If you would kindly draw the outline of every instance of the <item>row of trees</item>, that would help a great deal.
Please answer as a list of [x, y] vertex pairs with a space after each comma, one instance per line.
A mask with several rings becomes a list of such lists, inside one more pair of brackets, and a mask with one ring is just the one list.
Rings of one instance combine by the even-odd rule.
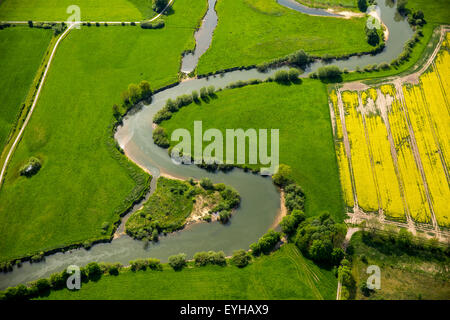
[[200, 90], [200, 94], [198, 91], [194, 91], [190, 94], [185, 94], [178, 97], [174, 100], [168, 99], [165, 106], [154, 115], [153, 122], [158, 124], [165, 120], [171, 119], [173, 113], [177, 112], [181, 108], [190, 104], [194, 102], [196, 103], [200, 103], [200, 99], [206, 102], [212, 97], [216, 97], [215, 96], [216, 89], [213, 85], [206, 87], [202, 87]]
[[133, 83], [128, 86], [127, 90], [122, 91], [120, 96], [122, 103], [120, 107], [116, 104], [113, 105], [113, 116], [119, 121], [123, 115], [136, 104], [142, 101], [149, 103], [151, 99], [153, 93], [149, 82], [143, 79], [138, 85]]

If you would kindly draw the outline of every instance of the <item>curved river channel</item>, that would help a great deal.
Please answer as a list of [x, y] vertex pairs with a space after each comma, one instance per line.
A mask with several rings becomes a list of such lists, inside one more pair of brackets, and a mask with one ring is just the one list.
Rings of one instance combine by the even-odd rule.
[[[197, 251], [223, 250], [227, 255], [238, 249], [246, 248], [275, 224], [276, 217], [280, 210], [280, 194], [269, 178], [235, 169], [227, 173], [210, 173], [193, 165], [180, 166], [173, 164], [165, 149], [161, 149], [152, 142], [152, 121], [154, 114], [164, 106], [166, 100], [211, 85], [222, 89], [228, 84], [237, 80], [264, 79], [274, 74], [277, 70], [264, 73], [252, 70], [234, 71], [207, 78], [187, 80], [174, 87], [162, 91], [154, 95], [152, 103], [127, 116], [122, 127], [116, 132], [116, 139], [132, 161], [145, 168], [153, 174], [152, 189], [161, 172], [184, 179], [191, 177], [198, 179], [208, 177], [215, 183], [222, 182], [235, 188], [240, 194], [242, 199], [240, 207], [236, 211], [228, 225], [217, 223], [200, 223], [191, 225], [180, 231], [161, 237], [158, 243], [143, 243], [124, 235], [108, 243], [95, 244], [90, 250], [78, 249], [46, 256], [44, 261], [37, 263], [24, 262], [21, 267], [14, 267], [14, 271], [0, 274], [0, 289], [48, 276], [73, 264], [81, 266], [93, 261], [102, 262], [118, 262], [126, 264], [133, 259], [151, 257], [158, 258], [165, 262], [170, 255], [185, 252], [189, 258]], [[330, 62], [340, 67], [352, 70], [357, 66], [363, 67], [368, 64], [389, 62], [401, 53], [405, 42], [410, 39], [413, 33], [408, 24], [395, 15], [395, 7], [390, 8], [385, 5], [383, 0], [379, 0], [382, 20], [389, 30], [389, 36], [385, 50], [376, 55], [368, 55]], [[217, 24], [217, 17], [214, 7], [217, 0], [209, 0], [209, 9], [200, 28], [195, 35], [197, 46], [195, 52], [184, 57], [181, 71], [188, 73], [195, 69], [199, 58], [210, 47], [213, 32]], [[307, 8], [292, 0], [277, 0], [280, 4], [295, 10], [309, 14], [328, 16], [338, 16], [323, 10]], [[323, 62], [314, 62], [302, 76], [306, 76], [311, 72], [322, 66]]]

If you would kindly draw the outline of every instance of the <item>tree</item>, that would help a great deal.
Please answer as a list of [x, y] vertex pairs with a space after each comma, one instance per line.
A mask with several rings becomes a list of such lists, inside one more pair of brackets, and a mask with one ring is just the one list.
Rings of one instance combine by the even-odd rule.
[[169, 1], [170, 0], [153, 0], [153, 7], [154, 11], [155, 11], [159, 13], [166, 7]]
[[251, 256], [245, 251], [241, 249], [241, 250], [234, 251], [231, 259], [232, 263], [238, 267], [238, 268], [242, 268], [248, 265], [251, 259]]
[[368, 7], [367, 0], [358, 0], [358, 7], [361, 12], [366, 12]]
[[215, 87], [211, 85], [212, 86], [208, 86], [207, 91], [209, 96], [214, 96], [215, 92]]
[[135, 84], [130, 84], [128, 87], [129, 99], [132, 104], [133, 104], [137, 103], [140, 99], [141, 97], [141, 93], [139, 87]]
[[288, 62], [290, 65], [294, 65], [300, 67], [300, 68], [304, 68], [310, 61], [311, 60], [309, 56], [302, 50], [300, 50], [292, 54], [288, 57]]
[[333, 65], [329, 66], [327, 66], [319, 68], [317, 72], [319, 79], [324, 80], [339, 80], [341, 77], [342, 72], [337, 66]]
[[366, 33], [367, 37], [367, 41], [370, 45], [375, 46], [379, 44], [380, 40], [379, 34], [375, 28], [371, 29], [367, 29]]
[[149, 82], [145, 80], [142, 80], [139, 85], [139, 87], [141, 94], [141, 98], [145, 100], [149, 99], [152, 95], [152, 91]]
[[208, 178], [202, 178], [200, 182], [201, 187], [202, 187], [207, 190], [211, 190], [215, 187], [214, 186], [210, 179]]
[[299, 80], [300, 72], [300, 71], [294, 68], [290, 68], [292, 69], [289, 69], [288, 76], [290, 81], [295, 83], [296, 82]]
[[85, 268], [87, 275], [90, 280], [97, 280], [102, 275], [102, 271], [98, 263], [94, 262], [90, 262], [92, 263], [87, 264]]
[[179, 253], [181, 254], [170, 256], [168, 260], [169, 260], [169, 265], [176, 271], [181, 270], [187, 264], [186, 261], [186, 255], [183, 253]]
[[274, 76], [274, 80], [279, 83], [285, 83], [289, 82], [289, 73], [285, 70], [280, 70], [276, 72]]
[[280, 164], [277, 173], [275, 173], [272, 177], [274, 183], [280, 187], [284, 187], [292, 181], [291, 177], [292, 173], [290, 166], [284, 164]]
[[283, 232], [289, 235], [294, 234], [299, 224], [305, 220], [305, 215], [302, 211], [298, 210], [293, 210], [291, 213], [283, 218], [280, 224]]

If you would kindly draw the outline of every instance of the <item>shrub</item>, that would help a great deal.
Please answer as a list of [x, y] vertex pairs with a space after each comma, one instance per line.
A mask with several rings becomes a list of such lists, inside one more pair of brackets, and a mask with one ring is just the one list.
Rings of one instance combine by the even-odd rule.
[[196, 101], [196, 103], [199, 99], [199, 94], [198, 92], [194, 90], [193, 92], [192, 90], [192, 97], [193, 101]]
[[155, 128], [152, 135], [153, 135], [153, 139], [155, 144], [161, 147], [165, 148], [169, 147], [170, 143], [166, 131], [165, 133], [165, 129], [161, 127], [156, 127], [158, 128]]
[[297, 66], [301, 68], [304, 68], [307, 64], [311, 62], [311, 58], [302, 50], [300, 50], [288, 56], [288, 63], [291, 65]]
[[267, 254], [274, 249], [275, 245], [279, 242], [281, 238], [281, 234], [280, 233], [273, 230], [268, 230], [270, 231], [260, 238], [257, 242], [250, 245], [250, 249], [252, 250], [252, 254], [256, 256], [260, 255], [262, 253]]
[[85, 268], [84, 268], [87, 274], [88, 279], [92, 280], [96, 280], [102, 275], [102, 271], [98, 263], [94, 262], [90, 262], [92, 263], [87, 264]]
[[210, 96], [214, 96], [215, 94], [215, 87], [211, 85], [212, 86], [208, 86], [207, 91], [208, 95]]
[[208, 92], [206, 87], [202, 87], [200, 90], [200, 95], [203, 100], [205, 100], [208, 96]]
[[119, 274], [119, 271], [121, 267], [120, 263], [114, 263], [116, 264], [111, 264], [107, 265], [107, 272], [111, 275], [115, 275], [115, 276]]
[[280, 187], [284, 187], [285, 186], [292, 181], [291, 177], [292, 175], [292, 171], [290, 167], [290, 166], [284, 164], [280, 164], [278, 169], [276, 173], [272, 176], [273, 182]]
[[128, 262], [130, 263], [130, 269], [135, 272], [135, 271], [146, 270], [148, 263], [146, 260], [142, 259], [138, 259], [136, 260]]
[[162, 270], [162, 266], [159, 259], [151, 258], [150, 258], [147, 260], [147, 264], [150, 269], [153, 270], [161, 271]]
[[140, 24], [141, 28], [146, 29], [159, 29], [164, 27], [165, 25], [165, 24], [164, 20], [160, 19], [154, 22], [146, 21], [141, 22]]
[[166, 7], [169, 1], [170, 0], [153, 0], [153, 10], [159, 13]]
[[206, 190], [212, 190], [214, 189], [214, 185], [213, 184], [209, 178], [202, 178], [200, 182], [200, 186]]
[[366, 28], [366, 31], [367, 41], [371, 46], [375, 46], [379, 44], [380, 40], [379, 33], [378, 35], [377, 29], [373, 28], [372, 29]]
[[285, 83], [289, 82], [289, 75], [288, 71], [284, 70], [280, 70], [276, 72], [274, 76], [274, 80], [279, 83]]
[[240, 268], [242, 268], [248, 265], [251, 259], [250, 255], [244, 250], [241, 249], [241, 250], [234, 251], [231, 260], [233, 264]]
[[290, 69], [289, 69], [288, 73], [288, 77], [291, 82], [297, 82], [299, 79], [300, 74], [299, 70], [295, 69], [296, 68], [292, 68]]
[[297, 209], [292, 211], [289, 215], [285, 216], [280, 223], [281, 227], [282, 230], [285, 234], [290, 235], [294, 234], [297, 229], [298, 225], [306, 219], [305, 214], [301, 211]]
[[186, 266], [186, 255], [182, 253], [181, 253], [177, 255], [173, 255], [169, 257], [169, 265], [176, 271], [180, 270], [184, 267]]
[[34, 157], [31, 157], [27, 163], [20, 169], [20, 175], [28, 177], [30, 177], [34, 175], [39, 171], [41, 167], [41, 163], [40, 160]]
[[220, 211], [219, 216], [219, 221], [224, 224], [228, 222], [230, 220], [231, 216], [231, 212], [228, 210], [222, 210], [224, 211]]
[[317, 72], [319, 79], [324, 80], [340, 80], [342, 72], [337, 66], [331, 65], [332, 66], [327, 66], [319, 68]]

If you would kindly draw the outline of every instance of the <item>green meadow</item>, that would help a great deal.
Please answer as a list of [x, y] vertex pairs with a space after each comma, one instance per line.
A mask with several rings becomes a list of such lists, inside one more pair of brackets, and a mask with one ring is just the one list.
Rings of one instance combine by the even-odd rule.
[[[450, 276], [449, 271], [450, 261], [448, 257], [440, 258], [430, 249], [426, 252], [428, 254], [417, 255], [409, 254], [400, 250], [385, 249], [382, 242], [377, 243], [378, 246], [372, 246], [363, 242], [362, 232], [355, 233], [350, 242], [354, 250], [352, 262], [353, 264], [353, 273], [356, 283], [356, 300], [363, 300], [445, 300], [449, 298], [450, 294]], [[360, 288], [363, 283], [366, 282], [369, 276], [366, 271], [369, 265], [376, 265], [380, 267], [381, 273], [381, 289], [373, 291], [370, 295], [364, 295]]]
[[247, 267], [240, 269], [231, 265], [224, 267], [217, 266], [191, 267], [177, 272], [165, 265], [163, 271], [123, 271], [117, 276], [104, 275], [99, 281], [83, 284], [79, 291], [70, 291], [66, 289], [58, 291], [52, 291], [49, 296], [43, 298], [52, 300], [115, 299], [179, 299], [200, 300], [223, 299], [227, 300], [240, 299], [336, 299], [337, 280], [332, 271], [322, 269], [303, 257], [297, 248], [292, 244], [286, 244], [277, 251], [268, 256], [257, 258]]
[[149, 18], [156, 14], [152, 9], [152, 0], [51, 0], [34, 0], [30, 1], [24, 0], [5, 0], [0, 3], [0, 20], [11, 21], [26, 21], [30, 20], [45, 21], [65, 21], [72, 13], [65, 12], [69, 6], [76, 5], [80, 7], [81, 21], [137, 21]]
[[0, 154], [5, 144], [11, 129], [15, 123], [22, 105], [29, 91], [34, 78], [52, 37], [52, 32], [48, 30], [31, 29], [22, 27], [0, 29], [0, 88], [0, 99], [1, 103], [0, 112]]
[[187, 128], [193, 135], [193, 124], [195, 120], [202, 120], [203, 130], [210, 128], [217, 128], [225, 132], [225, 129], [240, 128], [245, 130], [250, 128], [261, 129], [279, 129], [280, 163], [289, 165], [292, 169], [294, 178], [306, 192], [306, 213], [310, 215], [317, 215], [326, 210], [340, 222], [344, 216], [344, 210], [332, 136], [332, 131], [327, 96], [326, 85], [316, 80], [305, 79], [302, 84], [281, 85], [273, 82], [249, 86], [237, 89], [229, 89], [217, 92], [217, 98], [198, 104], [194, 103], [181, 109], [173, 115], [171, 119], [160, 123], [166, 129], [169, 137], [176, 128]]
[[[206, 9], [206, 1], [193, 3], [189, 0], [177, 0], [173, 9], [178, 13], [168, 17], [165, 28], [158, 30], [145, 30], [138, 27], [118, 26], [84, 27], [80, 30], [73, 29], [61, 43], [51, 66], [37, 106], [9, 165], [6, 177], [0, 192], [0, 261], [7, 260], [84, 241], [108, 237], [112, 229], [111, 224], [119, 218], [117, 208], [124, 205], [137, 184], [131, 165], [122, 157], [122, 163], [112, 156], [109, 125], [113, 122], [112, 107], [114, 103], [120, 103], [120, 93], [131, 83], [138, 83], [142, 80], [148, 80], [154, 90], [177, 81], [182, 51], [193, 46], [193, 30], [198, 24]], [[42, 167], [36, 175], [30, 178], [19, 176], [19, 168], [33, 156], [41, 159]], [[108, 235], [101, 228], [109, 223]], [[171, 28], [171, 26], [184, 26], [184, 28]]]
[[223, 1], [219, 0], [216, 6], [219, 22], [214, 34], [211, 48], [199, 59], [198, 74], [204, 74], [218, 70], [239, 66], [246, 66], [258, 64], [276, 58], [280, 58], [297, 50], [302, 49], [311, 55], [320, 56], [327, 54], [336, 55], [370, 51], [372, 47], [366, 41], [364, 18], [357, 18], [349, 19], [309, 16], [281, 6], [274, 0], [245, 0]]

